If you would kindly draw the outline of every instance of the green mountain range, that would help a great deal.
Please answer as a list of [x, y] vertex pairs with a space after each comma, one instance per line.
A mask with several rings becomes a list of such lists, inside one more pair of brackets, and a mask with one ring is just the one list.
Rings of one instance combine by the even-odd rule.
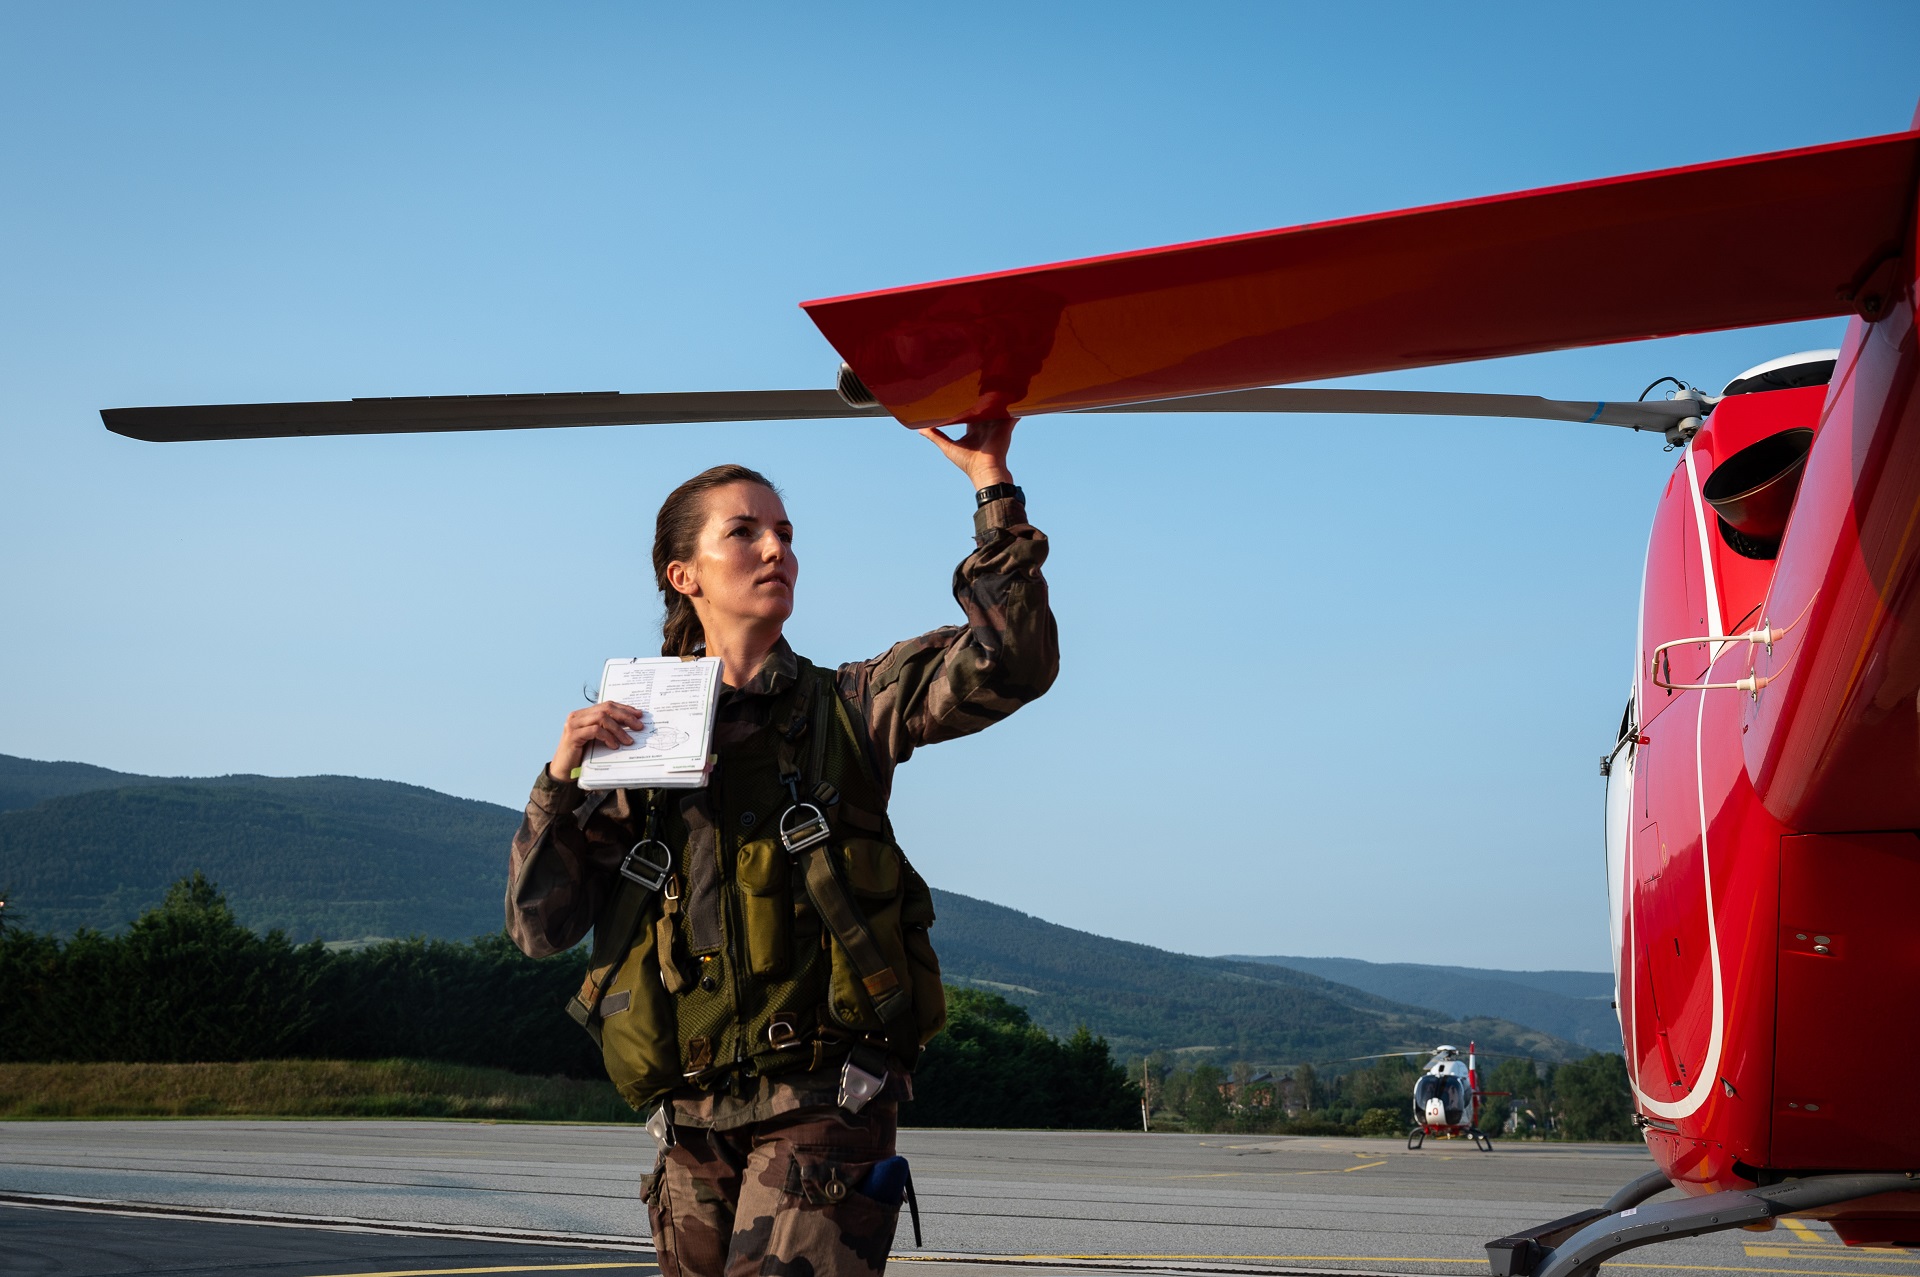
[[1597, 1051], [1619, 1052], [1622, 1032], [1613, 1004], [1613, 979], [1610, 973], [1570, 971], [1515, 972], [1442, 965], [1372, 963], [1357, 959], [1284, 956], [1261, 956], [1242, 959], [1311, 973], [1385, 998], [1461, 1018], [1492, 1016], [1513, 1020]]
[[240, 919], [257, 930], [282, 929], [296, 940], [414, 935], [461, 939], [502, 927], [505, 851], [519, 816], [506, 808], [392, 782], [330, 776], [285, 778], [239, 775], [202, 779], [146, 778], [73, 763], [46, 763], [0, 755], [0, 883], [15, 925], [64, 934], [80, 927], [116, 929], [159, 901], [170, 883], [199, 869], [224, 887]]
[[[219, 884], [241, 922], [260, 930], [279, 928], [298, 940], [415, 935], [462, 939], [500, 929], [506, 847], [520, 816], [510, 809], [394, 782], [330, 776], [281, 778], [241, 775], [199, 779], [136, 776], [78, 763], [51, 763], [0, 755], [0, 878], [8, 925], [64, 934], [82, 927], [117, 929], [159, 900], [170, 883], [198, 870]], [[1509, 1004], [1547, 1013], [1578, 998], [1525, 984], [1519, 974], [1357, 964], [1329, 978], [1322, 959], [1223, 959], [1189, 956], [1076, 931], [988, 902], [937, 890], [937, 941], [948, 980], [1000, 992], [1057, 1034], [1084, 1024], [1108, 1038], [1118, 1055], [1184, 1051], [1271, 1064], [1329, 1061], [1473, 1038], [1488, 1050], [1560, 1060], [1608, 1046], [1562, 1015], [1550, 1028], [1507, 1012]], [[1467, 1001], [1434, 995], [1463, 980], [1474, 989]], [[1406, 972], [1428, 972], [1424, 985]]]

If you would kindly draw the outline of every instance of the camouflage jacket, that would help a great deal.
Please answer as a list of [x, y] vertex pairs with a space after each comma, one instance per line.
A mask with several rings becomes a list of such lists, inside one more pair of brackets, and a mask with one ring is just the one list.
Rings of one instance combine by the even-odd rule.
[[[879, 656], [837, 668], [837, 691], [864, 730], [876, 776], [887, 790], [895, 767], [920, 746], [968, 735], [998, 721], [1048, 690], [1058, 670], [1057, 632], [1041, 570], [1049, 548], [1044, 535], [1027, 523], [1023, 501], [1004, 497], [975, 512], [976, 549], [956, 569], [952, 588], [967, 620], [896, 644]], [[519, 948], [536, 958], [563, 951], [583, 939], [614, 892], [619, 859], [637, 837], [637, 812], [623, 791], [589, 794], [574, 784], [553, 781], [542, 765], [511, 849], [505, 925]], [[741, 687], [723, 689], [715, 724], [716, 749], [727, 749], [766, 729], [773, 702], [797, 675], [797, 660], [783, 638], [754, 677]], [[832, 1104], [832, 1085], [811, 1076], [793, 1079], [800, 1087], [762, 1078], [759, 1094], [748, 1097], [676, 1095], [675, 1119], [728, 1126], [815, 1103], [820, 1086]], [[705, 793], [692, 790], [689, 804], [697, 809]]]

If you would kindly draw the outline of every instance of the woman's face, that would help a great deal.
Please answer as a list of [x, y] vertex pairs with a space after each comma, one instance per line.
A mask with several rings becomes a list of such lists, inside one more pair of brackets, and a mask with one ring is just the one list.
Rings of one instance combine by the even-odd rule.
[[691, 560], [669, 564], [669, 582], [682, 593], [692, 597], [706, 627], [727, 621], [781, 624], [792, 614], [797, 565], [792, 546], [792, 527], [779, 497], [771, 490], [756, 483], [742, 482], [718, 487], [707, 494], [705, 522]]

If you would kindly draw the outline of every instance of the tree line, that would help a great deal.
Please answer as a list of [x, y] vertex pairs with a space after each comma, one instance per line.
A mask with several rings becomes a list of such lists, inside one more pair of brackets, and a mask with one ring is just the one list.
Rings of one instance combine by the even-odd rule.
[[[1370, 1066], [1332, 1075], [1301, 1064], [1279, 1076], [1246, 1063], [1181, 1062], [1159, 1053], [1134, 1064], [1133, 1075], [1146, 1081], [1155, 1128], [1213, 1132], [1392, 1135], [1408, 1132], [1412, 1124], [1412, 1092], [1422, 1064], [1405, 1056], [1382, 1058]], [[1595, 1054], [1573, 1062], [1555, 1063], [1508, 1056], [1479, 1076], [1488, 1095], [1479, 1121], [1487, 1134], [1589, 1141], [1636, 1140], [1630, 1089], [1623, 1058], [1617, 1054]]]
[[[161, 903], [117, 935], [83, 929], [68, 939], [0, 926], [0, 1060], [23, 1062], [91, 1061], [206, 1062], [278, 1059], [417, 1059], [578, 1078], [604, 1077], [598, 1049], [561, 1009], [586, 974], [585, 947], [542, 961], [527, 959], [503, 933], [460, 942], [413, 939], [344, 950], [291, 942], [283, 932], [255, 933], [238, 922], [216, 886], [198, 873], [174, 883]], [[1025, 1011], [995, 995], [950, 987], [949, 1027], [930, 1044], [915, 1073], [916, 1098], [902, 1112], [902, 1121], [925, 1126], [1124, 1127], [1138, 1121], [1138, 1092], [1100, 1039], [1082, 1029], [1063, 1042], [1031, 1023]]]

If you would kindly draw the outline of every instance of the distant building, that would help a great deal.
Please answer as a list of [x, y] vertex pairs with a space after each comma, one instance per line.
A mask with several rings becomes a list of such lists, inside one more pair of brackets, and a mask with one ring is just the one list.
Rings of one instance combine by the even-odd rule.
[[[1226, 1100], [1230, 1111], [1272, 1108], [1276, 1102], [1276, 1082], [1271, 1071], [1261, 1071], [1242, 1082], [1229, 1080], [1219, 1084], [1218, 1089], [1222, 1097]], [[1291, 1084], [1291, 1077], [1285, 1083]]]
[[1275, 1085], [1276, 1102], [1285, 1116], [1291, 1118], [1299, 1116], [1308, 1110], [1309, 1104], [1305, 1089], [1292, 1074], [1277, 1080]]

